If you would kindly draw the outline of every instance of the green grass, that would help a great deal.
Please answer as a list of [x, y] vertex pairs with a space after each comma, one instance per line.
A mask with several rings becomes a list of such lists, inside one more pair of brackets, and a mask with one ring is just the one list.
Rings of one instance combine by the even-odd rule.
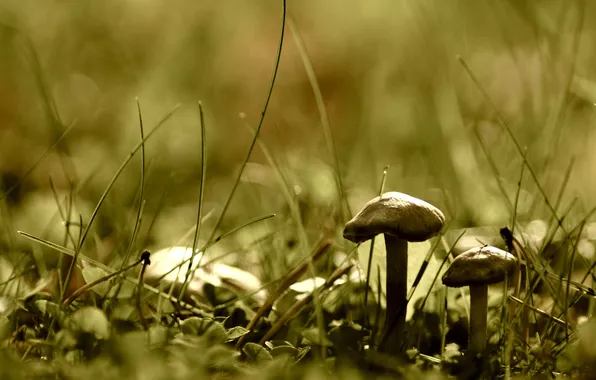
[[[394, 2], [306, 1], [267, 1], [257, 2], [84, 2], [34, 5], [7, 0], [0, 10], [0, 119], [0, 374], [7, 378], [295, 378], [591, 378], [595, 365], [595, 270], [593, 120], [596, 92], [591, 24], [596, 7], [588, 1], [522, 3], [515, 1]], [[384, 320], [385, 247], [382, 238], [356, 246], [341, 238], [344, 223], [380, 191], [401, 191], [423, 199], [442, 209], [448, 222], [440, 235], [426, 242], [409, 244], [407, 353], [399, 358], [377, 351]], [[479, 358], [467, 352], [468, 289], [444, 289], [440, 279], [455, 255], [481, 243], [494, 245], [521, 256], [528, 280], [489, 288], [488, 350]], [[188, 247], [189, 256], [169, 268], [170, 273], [155, 273], [170, 246]], [[325, 285], [305, 291], [294, 284], [315, 276]], [[259, 284], [247, 283], [234, 268], [253, 274]], [[180, 283], [167, 283], [173, 275]]]

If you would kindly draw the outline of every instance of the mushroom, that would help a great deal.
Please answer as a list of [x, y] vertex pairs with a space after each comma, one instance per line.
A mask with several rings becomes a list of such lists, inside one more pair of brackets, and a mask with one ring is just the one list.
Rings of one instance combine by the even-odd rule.
[[476, 353], [481, 353], [486, 349], [487, 331], [487, 309], [488, 285], [499, 283], [515, 271], [517, 263], [515, 256], [508, 252], [492, 246], [484, 245], [467, 250], [456, 257], [442, 278], [443, 285], [455, 288], [466, 286], [470, 286], [469, 351]]
[[[379, 234], [384, 234], [386, 249], [386, 317], [384, 337], [389, 349], [396, 354], [404, 351], [403, 344], [393, 344], [403, 340], [406, 316], [407, 296], [407, 268], [408, 264], [407, 249], [407, 243], [424, 241], [434, 236], [442, 229], [445, 219], [443, 214], [439, 209], [428, 203], [403, 193], [397, 192], [387, 192], [369, 201], [345, 226], [343, 233], [343, 237], [357, 244], [369, 240]], [[389, 317], [393, 317], [393, 322], [389, 323]], [[382, 352], [387, 350], [381, 347]]]

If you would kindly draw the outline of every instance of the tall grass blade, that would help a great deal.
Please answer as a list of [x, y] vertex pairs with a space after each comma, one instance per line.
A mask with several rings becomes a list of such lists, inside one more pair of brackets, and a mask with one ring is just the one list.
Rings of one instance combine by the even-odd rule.
[[288, 21], [288, 25], [297, 47], [310, 84], [315, 98], [325, 139], [327, 146], [328, 152], [331, 156], [334, 164], [334, 175], [339, 196], [344, 205], [345, 209], [341, 214], [343, 223], [351, 218], [351, 213], [350, 206], [347, 200], [341, 174], [340, 162], [333, 136], [331, 128], [330, 121], [320, 87], [315, 73], [314, 68], [305, 44], [293, 18], [289, 16]]
[[281, 56], [284, 39], [286, 22], [286, 0], [282, 0], [282, 16], [280, 37], [273, 72], [268, 91], [264, 105], [256, 128], [255, 135], [251, 143], [244, 161], [239, 170], [235, 181], [231, 191], [213, 228], [211, 235], [207, 241], [211, 241], [215, 236], [220, 225], [225, 215], [241, 179], [242, 174], [249, 160], [257, 140], [263, 124], [271, 98], [277, 75], [281, 59]]

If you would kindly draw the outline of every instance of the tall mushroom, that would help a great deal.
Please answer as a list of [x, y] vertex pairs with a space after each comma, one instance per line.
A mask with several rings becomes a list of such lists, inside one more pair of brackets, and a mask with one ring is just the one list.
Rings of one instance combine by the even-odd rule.
[[506, 276], [511, 276], [517, 267], [517, 260], [511, 253], [492, 246], [484, 245], [467, 250], [456, 257], [442, 278], [443, 284], [449, 287], [456, 287], [470, 286], [469, 344], [468, 349], [475, 354], [481, 353], [486, 349], [487, 333], [487, 303], [488, 285], [499, 283], [505, 280]]
[[407, 270], [408, 264], [407, 243], [424, 241], [435, 235], [442, 229], [445, 219], [443, 214], [439, 209], [428, 203], [403, 193], [397, 192], [387, 192], [369, 201], [344, 227], [343, 237], [357, 244], [371, 239], [379, 234], [384, 234], [386, 249], [386, 316], [385, 331], [387, 347], [380, 347], [382, 351], [393, 353], [400, 353], [404, 351], [403, 340], [407, 301]]

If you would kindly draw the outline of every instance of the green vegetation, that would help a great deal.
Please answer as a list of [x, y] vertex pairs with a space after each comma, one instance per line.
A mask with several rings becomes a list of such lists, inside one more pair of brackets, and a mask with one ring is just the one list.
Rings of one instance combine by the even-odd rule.
[[[63, 379], [212, 379], [425, 378], [448, 379], [593, 378], [596, 367], [596, 289], [596, 222], [593, 214], [596, 78], [593, 48], [596, 4], [585, 0], [528, 2], [506, 1], [236, 1], [207, 2], [139, 0], [77, 2], [4, 0], [0, 11], [0, 377]], [[388, 221], [386, 210], [352, 226], [346, 234], [345, 225], [372, 198], [393, 191], [409, 194], [439, 219], [416, 226], [402, 224], [419, 211], [397, 211], [398, 221]], [[477, 263], [481, 252], [489, 265], [497, 253], [508, 260], [504, 268]], [[456, 267], [445, 281], [447, 268], [464, 251]]]

